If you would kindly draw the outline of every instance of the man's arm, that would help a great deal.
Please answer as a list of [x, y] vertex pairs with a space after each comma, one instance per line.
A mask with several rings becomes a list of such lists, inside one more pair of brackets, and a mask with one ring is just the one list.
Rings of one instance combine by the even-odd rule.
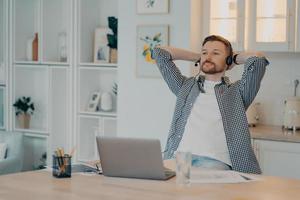
[[195, 61], [199, 59], [200, 55], [200, 54], [185, 50], [171, 47], [156, 47], [155, 49], [154, 47], [153, 57], [156, 61], [158, 67], [163, 77], [171, 91], [177, 96], [178, 93], [180, 89], [184, 82], [187, 78], [181, 74], [180, 70], [177, 67], [173, 61], [174, 60], [180, 60]]
[[247, 109], [254, 99], [260, 87], [260, 84], [263, 77], [265, 73], [266, 67], [269, 63], [262, 52], [243, 52], [237, 55], [235, 60], [237, 64], [244, 64], [244, 71], [241, 79], [239, 82], [239, 87], [244, 103], [246, 109]]
[[167, 46], [163, 47], [159, 47], [169, 52], [171, 54], [172, 60], [180, 60], [191, 61], [195, 62], [199, 59], [200, 59], [201, 54], [199, 53], [193, 52], [188, 50], [176, 48], [174, 47]]

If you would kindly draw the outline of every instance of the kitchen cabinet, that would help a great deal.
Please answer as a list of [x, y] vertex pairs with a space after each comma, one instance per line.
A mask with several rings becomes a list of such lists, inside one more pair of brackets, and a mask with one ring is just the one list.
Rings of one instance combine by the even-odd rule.
[[298, 0], [296, 6], [297, 4], [296, 10], [297, 8], [296, 13], [296, 34], [295, 32], [296, 36], [296, 52], [300, 52], [300, 0]]
[[296, 178], [300, 179], [300, 143], [275, 141], [258, 139], [253, 139], [253, 148], [263, 173], [263, 175], [280, 176], [285, 177]]
[[300, 31], [299, 33], [300, 9], [299, 0], [218, 0], [204, 0], [202, 3], [202, 31], [203, 37], [213, 34], [222, 35], [230, 41], [235, 51], [252, 50], [257, 50], [271, 52], [300, 52]]
[[245, 27], [244, 23], [245, 19], [245, 0], [228, 0], [224, 1], [216, 0], [204, 0], [202, 5], [203, 27], [203, 36], [205, 37], [212, 34], [221, 35], [228, 39], [231, 43], [234, 50], [239, 51], [244, 50], [244, 39]]
[[292, 52], [296, 50], [295, 46], [297, 38], [296, 31], [298, 32], [299, 26], [296, 22], [296, 0], [251, 0], [248, 5], [249, 9], [249, 15], [248, 17], [249, 21], [248, 42], [248, 48], [251, 49], [266, 51], [271, 51], [286, 52], [290, 51]]

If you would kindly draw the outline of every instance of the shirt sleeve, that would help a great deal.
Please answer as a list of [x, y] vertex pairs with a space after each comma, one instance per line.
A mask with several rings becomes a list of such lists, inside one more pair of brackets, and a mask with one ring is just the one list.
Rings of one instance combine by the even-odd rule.
[[181, 74], [180, 70], [177, 67], [173, 61], [172, 58], [171, 54], [167, 51], [163, 49], [159, 48], [154, 48], [153, 55], [153, 57], [156, 61], [156, 63], [165, 81], [172, 92], [177, 96], [178, 93], [184, 82], [187, 78]]
[[264, 57], [258, 57], [254, 56], [247, 59], [245, 64], [244, 67], [244, 71], [241, 79], [239, 83], [239, 89], [246, 109], [247, 109], [254, 99], [258, 92], [260, 87], [261, 81], [264, 75], [266, 70], [266, 66], [269, 64], [268, 60]]

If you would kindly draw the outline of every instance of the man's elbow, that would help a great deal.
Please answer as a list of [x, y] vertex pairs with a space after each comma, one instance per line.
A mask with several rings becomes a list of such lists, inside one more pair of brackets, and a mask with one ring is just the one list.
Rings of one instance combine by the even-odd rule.
[[260, 57], [265, 57], [265, 53], [260, 51], [256, 51], [258, 52], [255, 52], [255, 56]]

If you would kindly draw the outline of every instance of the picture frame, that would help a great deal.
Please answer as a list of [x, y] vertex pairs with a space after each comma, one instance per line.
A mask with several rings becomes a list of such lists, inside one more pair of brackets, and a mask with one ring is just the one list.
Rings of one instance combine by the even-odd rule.
[[87, 111], [90, 112], [96, 112], [97, 110], [98, 105], [100, 100], [101, 94], [100, 92], [96, 91], [92, 93], [89, 100], [87, 107]]
[[137, 26], [137, 40], [136, 45], [137, 43], [136, 64], [136, 73], [137, 77], [159, 78], [161, 75], [157, 66], [156, 67], [156, 62], [153, 58], [153, 51], [156, 46], [167, 46], [169, 42], [169, 26], [167, 25], [141, 25]]
[[108, 34], [112, 32], [108, 27], [100, 27], [102, 28], [97, 28], [95, 29], [94, 40], [94, 63], [108, 63], [109, 61], [109, 52], [110, 54], [109, 47], [106, 45], [108, 44], [107, 35]]
[[137, 14], [165, 14], [169, 13], [169, 0], [136, 0], [137, 12]]

